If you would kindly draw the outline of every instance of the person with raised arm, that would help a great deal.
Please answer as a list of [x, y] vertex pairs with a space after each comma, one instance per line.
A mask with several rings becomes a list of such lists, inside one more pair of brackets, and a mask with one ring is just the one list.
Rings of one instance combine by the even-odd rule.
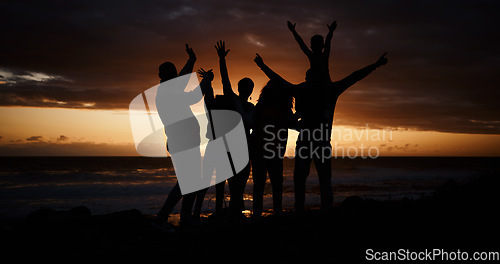
[[[331, 82], [331, 77], [329, 71], [329, 58], [331, 47], [331, 41], [335, 30], [337, 26], [336, 20], [329, 25], [327, 23], [328, 33], [325, 40], [322, 35], [313, 35], [311, 38], [311, 45], [309, 49], [295, 29], [296, 25], [295, 23], [293, 24], [289, 21], [287, 21], [288, 28], [292, 33], [300, 48], [308, 58], [310, 63], [310, 67], [308, 71], [310, 71], [310, 79], [315, 82], [315, 86], [309, 88], [318, 90], [316, 93], [327, 91], [324, 88], [329, 86]], [[325, 99], [329, 96], [323, 93], [315, 103], [316, 105], [320, 105], [325, 108], [328, 108], [329, 102]]]
[[310, 69], [317, 72], [318, 77], [326, 78], [330, 81], [329, 70], [329, 58], [331, 46], [331, 41], [335, 30], [337, 26], [336, 20], [332, 24], [327, 26], [329, 31], [325, 39], [320, 35], [313, 35], [311, 38], [311, 44], [310, 48], [307, 46], [301, 37], [297, 32], [295, 28], [297, 24], [287, 21], [287, 25], [289, 29], [292, 33], [299, 46], [303, 52], [308, 58], [310, 63]]
[[[283, 161], [286, 150], [288, 135], [288, 127], [295, 127], [296, 120], [292, 110], [293, 106], [293, 100], [291, 89], [287, 89], [287, 86], [284, 81], [272, 77], [262, 89], [257, 103], [255, 107], [255, 112], [252, 127], [252, 145], [254, 157], [252, 161], [253, 195], [253, 221], [260, 221], [263, 210], [263, 199], [267, 175], [268, 175], [271, 182], [273, 205], [273, 213], [278, 216], [282, 211], [283, 175]], [[258, 55], [255, 61], [258, 64], [263, 64], [262, 58]]]
[[[198, 69], [198, 74], [202, 79], [200, 83], [200, 87], [203, 93], [204, 97], [205, 106], [207, 111], [207, 119], [209, 122], [207, 125], [207, 133], [206, 137], [210, 140], [208, 141], [215, 139], [214, 131], [212, 125], [212, 117], [210, 111], [214, 108], [215, 104], [214, 91], [213, 92], [212, 82], [214, 78], [213, 70], [211, 69], [207, 71], [202, 68]], [[193, 215], [192, 219], [194, 224], [200, 224], [200, 217], [203, 203], [208, 187], [207, 188], [200, 190], [196, 192], [196, 198], [193, 211]], [[209, 166], [210, 162], [207, 157], [207, 152], [209, 152], [209, 148], [210, 142], [209, 142], [205, 150], [205, 154], [202, 160], [202, 166], [203, 180], [210, 181], [213, 175], [213, 167]], [[212, 171], [209, 171], [211, 167]]]
[[[299, 84], [292, 84], [284, 79], [265, 64], [258, 53], [254, 61], [270, 79], [281, 83], [290, 89], [295, 99], [295, 106], [296, 114], [300, 116], [298, 128], [299, 133], [296, 144], [295, 156], [294, 177], [295, 209], [298, 214], [304, 212], [305, 194], [305, 187], [306, 179], [309, 174], [311, 161], [314, 160], [318, 175], [320, 187], [321, 201], [321, 207], [324, 212], [330, 212], [333, 202], [333, 197], [331, 179], [331, 160], [332, 152], [330, 138], [332, 130], [334, 111], [338, 98], [343, 92], [356, 83], [367, 76], [379, 67], [384, 65], [389, 61], [385, 57], [387, 53], [384, 53], [376, 62], [354, 72], [340, 81], [332, 82], [326, 87], [322, 85], [318, 86], [317, 72], [309, 69], [306, 73], [306, 81]], [[325, 96], [324, 100], [328, 101], [329, 103], [327, 108], [316, 102], [320, 101], [322, 96]], [[321, 131], [320, 138], [311, 135], [316, 131]], [[311, 89], [311, 87], [323, 87], [324, 91], [315, 89]]]
[[[220, 71], [223, 88], [223, 95], [224, 99], [216, 97], [216, 101], [226, 101], [229, 109], [239, 112], [242, 117], [247, 140], [249, 143], [251, 136], [250, 131], [253, 113], [254, 111], [254, 105], [250, 102], [248, 100], [253, 91], [254, 85], [253, 81], [250, 78], [246, 77], [242, 79], [238, 82], [238, 95], [235, 94], [232, 88], [228, 73], [226, 61], [226, 57], [230, 50], [225, 48], [225, 41], [218, 41], [215, 46], [219, 59]], [[236, 223], [240, 221], [243, 208], [244, 208], [243, 195], [247, 180], [249, 178], [251, 162], [249, 162], [245, 168], [232, 177], [228, 179], [230, 194], [229, 214], [231, 222]], [[223, 199], [224, 181], [216, 185], [216, 202]], [[249, 148], [250, 154], [250, 161], [252, 158], [251, 147]]]
[[[169, 85], [167, 81], [188, 74], [192, 73], [196, 60], [196, 56], [192, 48], [186, 43], [186, 51], [189, 57], [185, 65], [178, 74], [173, 62], [168, 62], [162, 63], [159, 67], [160, 86], [158, 88], [156, 100], [156, 108], [164, 126], [165, 133], [167, 137], [167, 149], [171, 155], [173, 161], [176, 161], [176, 154], [184, 150], [190, 151], [190, 162], [194, 169], [188, 170], [194, 173], [193, 177], [201, 177], [200, 129], [198, 122], [191, 110], [189, 106], [201, 101], [206, 90], [200, 86], [202, 93], [196, 90], [185, 92], [185, 86], [179, 85]], [[173, 226], [167, 222], [170, 214], [177, 203], [183, 197], [180, 218], [180, 224], [183, 226], [188, 226], [192, 224], [192, 211], [197, 192], [182, 195], [178, 179], [176, 183], [170, 192], [162, 207], [153, 221], [153, 226], [165, 231], [173, 231]], [[177, 176], [183, 168], [180, 166], [175, 168]]]

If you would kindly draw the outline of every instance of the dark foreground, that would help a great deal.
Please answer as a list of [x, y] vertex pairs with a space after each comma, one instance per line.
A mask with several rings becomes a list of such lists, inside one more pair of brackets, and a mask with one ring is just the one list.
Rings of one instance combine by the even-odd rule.
[[286, 211], [281, 217], [269, 216], [257, 223], [249, 220], [237, 226], [212, 222], [207, 219], [202, 225], [192, 228], [178, 228], [172, 233], [163, 233], [151, 226], [151, 216], [143, 215], [137, 210], [124, 211], [106, 215], [94, 215], [85, 207], [78, 207], [69, 211], [37, 210], [22, 220], [1, 220], [1, 237], [5, 252], [19, 256], [35, 256], [40, 259], [64, 256], [82, 257], [107, 255], [117, 259], [133, 256], [144, 258], [158, 256], [167, 263], [181, 258], [188, 263], [193, 259], [206, 262], [231, 263], [249, 262], [254, 263], [272, 262], [279, 263], [320, 260], [332, 263], [339, 260], [343, 263], [354, 263], [365, 262], [366, 250], [383, 251], [396, 251], [401, 248], [416, 251], [442, 249], [450, 251], [500, 251], [500, 243], [498, 191], [500, 180], [497, 175], [483, 175], [461, 185], [449, 182], [439, 188], [432, 197], [415, 200], [391, 201], [377, 201], [351, 197], [347, 199], [329, 215], [324, 215], [318, 210], [312, 209], [301, 216]]

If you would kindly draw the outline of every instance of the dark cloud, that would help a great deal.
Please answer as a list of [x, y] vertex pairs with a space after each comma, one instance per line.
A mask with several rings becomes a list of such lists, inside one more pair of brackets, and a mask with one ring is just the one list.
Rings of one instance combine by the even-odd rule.
[[31, 142], [40, 142], [44, 141], [41, 139], [44, 137], [40, 136], [32, 136], [28, 138], [26, 138], [26, 141]]
[[105, 87], [101, 88], [83, 87], [79, 87], [70, 83], [50, 81], [45, 82], [33, 81], [24, 81], [0, 86], [1, 91], [0, 96], [0, 105], [5, 106], [22, 106], [45, 107], [75, 108], [92, 109], [119, 109], [128, 108], [131, 99], [135, 98], [136, 92], [128, 90], [122, 91], [122, 90]]
[[97, 156], [136, 156], [137, 154], [133, 144], [112, 144], [89, 142], [73, 142], [61, 144], [62, 143], [38, 142], [22, 143], [18, 142], [8, 144], [0, 145], [0, 156]]
[[62, 135], [60, 135], [57, 139], [57, 141], [66, 141], [70, 138], [69, 137]]
[[384, 146], [380, 145], [381, 148], [385, 148], [386, 151], [392, 151], [409, 152], [416, 152], [416, 149], [414, 149], [418, 146], [412, 146], [408, 143], [403, 146], [397, 145], [396, 145], [387, 146], [387, 148], [385, 144]]
[[[131, 99], [141, 91], [157, 83], [157, 65], [166, 60], [173, 61], [180, 70], [186, 58], [183, 48], [184, 43], [190, 43], [197, 53], [197, 67], [214, 68], [217, 74], [217, 59], [212, 45], [219, 39], [226, 40], [231, 51], [228, 61], [231, 78], [249, 77], [263, 79], [256, 82], [256, 93], [263, 84], [264, 77], [258, 68], [252, 65], [253, 56], [258, 51], [268, 64], [291, 82], [301, 82], [309, 64], [286, 28], [286, 20], [297, 22], [297, 29], [307, 43], [312, 34], [326, 34], [326, 25], [336, 18], [338, 27], [334, 35], [331, 59], [331, 74], [335, 81], [355, 70], [375, 61], [382, 52], [389, 51], [389, 64], [358, 84], [341, 97], [336, 114], [336, 124], [415, 129], [450, 132], [500, 134], [500, 105], [496, 102], [500, 96], [498, 66], [500, 62], [499, 39], [496, 15], [500, 3], [496, 1], [381, 1], [157, 1], [139, 1], [88, 1], [82, 2], [38, 1], [8, 1], [3, 3], [0, 19], [3, 26], [2, 37], [8, 41], [0, 41], [0, 65], [2, 77], [0, 81], [0, 105], [101, 109], [127, 108]], [[218, 86], [219, 78], [213, 83]]]

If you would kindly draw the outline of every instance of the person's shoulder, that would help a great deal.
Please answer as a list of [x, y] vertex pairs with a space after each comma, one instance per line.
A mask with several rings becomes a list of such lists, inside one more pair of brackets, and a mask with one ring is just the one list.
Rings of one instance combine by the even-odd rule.
[[333, 81], [335, 82], [331, 82], [330, 86], [330, 90], [334, 91], [334, 94], [337, 96], [339, 96], [341, 92], [342, 90], [343, 92], [343, 87], [344, 85], [339, 81]]
[[255, 105], [252, 103], [247, 101], [246, 103], [245, 101], [244, 108], [246, 112], [248, 112], [253, 111], [251, 110], [255, 109]]
[[230, 108], [231, 104], [231, 101], [229, 97], [225, 95], [216, 95], [214, 99], [214, 106], [221, 109], [225, 109]]
[[340, 81], [332, 81], [330, 85], [332, 89], [333, 88], [336, 88], [342, 86], [342, 82]]
[[302, 82], [298, 84], [292, 84], [291, 88], [296, 92], [296, 91], [300, 91], [307, 88], [309, 86], [307, 82]]

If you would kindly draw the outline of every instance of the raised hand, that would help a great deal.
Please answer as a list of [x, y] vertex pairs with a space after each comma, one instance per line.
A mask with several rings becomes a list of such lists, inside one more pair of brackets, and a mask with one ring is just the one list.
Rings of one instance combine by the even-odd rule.
[[256, 56], [254, 60], [254, 61], [257, 65], [257, 66], [261, 67], [265, 65], [261, 56], [257, 53], [256, 52]]
[[188, 44], [184, 45], [186, 46], [186, 52], [187, 52], [189, 56], [189, 60], [196, 61], [196, 59], [197, 59], [195, 54], [192, 48], [190, 48]]
[[290, 31], [294, 32], [295, 30], [296, 23], [293, 24], [289, 21], [287, 21], [287, 25]]
[[329, 32], [331, 32], [335, 31], [335, 30], [337, 26], [337, 22], [335, 20], [331, 25], [327, 25], [327, 26], [329, 30]]
[[202, 68], [201, 67], [198, 71], [198, 74], [204, 79], [209, 80], [207, 81], [212, 81], [214, 78], [213, 70], [211, 69], [207, 71]]
[[221, 40], [215, 45], [215, 46], [218, 55], [221, 59], [226, 57], [226, 56], [230, 50], [225, 50], [225, 42]]
[[378, 67], [379, 67], [383, 65], [387, 64], [388, 60], [388, 59], [384, 57], [389, 53], [387, 52], [386, 52], [376, 61], [375, 66]]

